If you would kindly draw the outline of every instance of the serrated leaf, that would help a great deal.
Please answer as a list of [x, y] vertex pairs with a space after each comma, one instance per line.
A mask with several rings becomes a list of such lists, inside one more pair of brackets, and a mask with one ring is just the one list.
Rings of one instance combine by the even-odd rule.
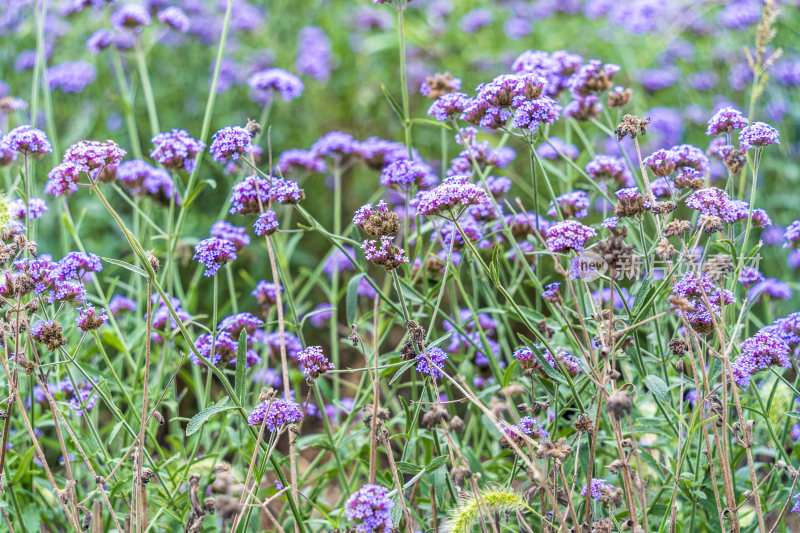
[[119, 260], [106, 257], [102, 257], [102, 261], [106, 262], [130, 271], [135, 273], [147, 279], [147, 273], [142, 269], [127, 262]]
[[18, 466], [17, 466], [15, 474], [11, 481], [12, 484], [17, 484], [26, 475], [29, 470], [32, 462], [35, 449], [32, 445], [22, 457]]
[[666, 384], [663, 379], [655, 375], [648, 375], [643, 380], [648, 389], [657, 399], [663, 403], [669, 403], [669, 398], [668, 389]]
[[362, 273], [353, 277], [348, 284], [346, 299], [346, 316], [349, 324], [355, 324], [356, 320], [358, 297], [358, 288], [362, 278], [366, 275]]
[[189, 422], [186, 429], [186, 435], [189, 436], [200, 430], [203, 425], [212, 417], [217, 414], [230, 410], [235, 409], [235, 406], [231, 405], [213, 405], [204, 409], [192, 417]]
[[244, 391], [246, 366], [247, 348], [247, 331], [242, 329], [238, 340], [237, 355], [235, 374], [235, 392], [238, 399], [242, 399]]
[[398, 471], [405, 474], [416, 474], [422, 470], [423, 468], [419, 466], [409, 462], [405, 461], [397, 461], [396, 466]]
[[425, 468], [425, 471], [430, 474], [446, 464], [448, 458], [446, 455], [442, 455], [433, 459]]

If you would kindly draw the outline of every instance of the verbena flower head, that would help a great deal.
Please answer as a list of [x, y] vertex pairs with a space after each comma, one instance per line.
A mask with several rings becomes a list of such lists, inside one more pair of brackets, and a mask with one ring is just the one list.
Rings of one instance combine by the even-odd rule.
[[385, 202], [382, 199], [377, 205], [366, 204], [356, 211], [353, 218], [353, 224], [359, 227], [367, 233], [375, 237], [379, 237], [391, 235], [395, 233], [399, 230], [399, 218], [397, 214], [391, 211]]
[[243, 330], [247, 332], [248, 336], [248, 346], [252, 343], [253, 339], [251, 337], [256, 330], [264, 324], [264, 321], [252, 314], [247, 312], [241, 312], [230, 316], [222, 320], [218, 326], [218, 331], [223, 331], [228, 333], [233, 339], [238, 341], [240, 335]]
[[561, 282], [554, 282], [545, 286], [542, 294], [542, 298], [550, 302], [557, 302], [560, 297], [559, 293]]
[[169, 6], [157, 13], [158, 20], [175, 30], [181, 33], [186, 33], [190, 27], [190, 19], [180, 8], [173, 6]]
[[119, 6], [110, 17], [110, 21], [113, 26], [117, 28], [124, 28], [138, 30], [142, 27], [150, 24], [152, 20], [149, 13], [142, 5], [129, 3]]
[[165, 167], [174, 170], [183, 169], [190, 174], [194, 169], [196, 165], [196, 155], [205, 148], [205, 143], [191, 137], [185, 130], [179, 129], [172, 129], [171, 131], [157, 134], [151, 140], [154, 147], [149, 156]]
[[277, 92], [280, 96], [286, 103], [302, 95], [304, 88], [303, 82], [295, 75], [285, 70], [277, 68], [272, 68], [257, 72], [250, 77], [248, 81], [249, 86], [254, 90], [257, 101], [264, 103], [269, 102]]
[[436, 182], [436, 178], [433, 174], [431, 168], [426, 164], [422, 162], [405, 159], [401, 159], [393, 162], [385, 167], [381, 173], [380, 182], [384, 187], [397, 186], [403, 188], [409, 188], [415, 185], [421, 188], [428, 188]]
[[77, 251], [72, 251], [59, 260], [55, 272], [59, 280], [67, 280], [71, 279], [80, 280], [88, 273], [102, 271], [103, 267], [100, 257], [96, 254]]
[[555, 199], [555, 203], [551, 200], [549, 209], [547, 214], [552, 217], [557, 217], [557, 212], [556, 205], [564, 217], [585, 218], [588, 214], [588, 210], [590, 203], [588, 195], [585, 191], [573, 191], [559, 196]]
[[730, 197], [724, 190], [714, 187], [711, 187], [695, 191], [686, 201], [686, 206], [700, 211], [701, 213], [718, 217], [725, 221], [732, 221], [733, 212], [731, 210], [732, 206]]
[[549, 437], [549, 434], [547, 430], [533, 418], [529, 416], [522, 416], [516, 426], [525, 434], [540, 439], [545, 439]]
[[28, 201], [28, 206], [26, 207], [24, 199], [15, 199], [8, 203], [8, 211], [11, 216], [20, 219], [25, 219], [27, 214], [27, 218], [30, 220], [41, 218], [48, 209], [46, 202], [42, 198], [31, 197]]
[[446, 213], [458, 207], [465, 207], [479, 204], [487, 198], [487, 191], [476, 184], [469, 182], [465, 176], [453, 176], [445, 179], [441, 184], [430, 190], [421, 192], [413, 199], [412, 204], [421, 215], [436, 215]]
[[688, 144], [682, 144], [671, 147], [669, 151], [674, 155], [676, 163], [676, 170], [685, 167], [689, 167], [695, 169], [706, 175], [710, 170], [710, 161], [703, 150], [695, 146]]
[[609, 489], [614, 491], [615, 487], [604, 480], [605, 479], [592, 478], [590, 486], [584, 485], [581, 491], [581, 496], [586, 496], [589, 491], [591, 495], [591, 499], [600, 500], [603, 495], [603, 492]]
[[707, 127], [706, 135], [712, 136], [724, 133], [729, 133], [735, 130], [740, 129], [748, 125], [749, 121], [738, 109], [731, 107], [724, 107], [718, 111], [709, 119]]
[[621, 70], [620, 66], [613, 64], [604, 64], [599, 60], [593, 59], [578, 68], [568, 81], [568, 87], [570, 92], [574, 98], [584, 97], [592, 94], [610, 89], [613, 85], [612, 81], [615, 75]]
[[764, 278], [763, 274], [756, 268], [749, 265], [745, 265], [742, 269], [738, 277], [738, 282], [747, 287], [763, 280]]
[[45, 133], [38, 129], [28, 125], [21, 125], [9, 131], [3, 139], [8, 145], [8, 149], [26, 155], [40, 156], [46, 153], [52, 153], [52, 147]]
[[214, 133], [209, 151], [212, 156], [214, 161], [225, 161], [231, 159], [235, 160], [250, 153], [252, 149], [252, 136], [246, 129], [240, 126], [234, 126], [230, 127], [226, 127]]
[[345, 513], [357, 533], [390, 533], [394, 526], [391, 516], [391, 510], [395, 504], [388, 496], [388, 490], [382, 486], [367, 484], [350, 496], [345, 504]]
[[442, 95], [435, 100], [430, 106], [427, 112], [428, 115], [433, 116], [436, 120], [443, 121], [454, 119], [461, 115], [470, 100], [466, 94], [459, 92], [450, 92]]
[[789, 284], [779, 279], [773, 278], [765, 278], [754, 285], [750, 290], [748, 294], [748, 299], [752, 301], [758, 301], [763, 295], [767, 295], [774, 299], [789, 300], [792, 296], [792, 290]]
[[221, 266], [226, 263], [237, 258], [236, 248], [234, 244], [228, 240], [212, 237], [200, 241], [195, 247], [195, 252], [193, 258], [205, 266], [204, 275], [208, 277], [215, 275]]
[[84, 306], [78, 309], [79, 315], [76, 320], [77, 327], [82, 331], [86, 332], [98, 329], [104, 324], [107, 319], [105, 312], [105, 309], [96, 310], [90, 302]]
[[732, 366], [734, 377], [738, 385], [742, 388], [747, 388], [752, 375], [771, 366], [776, 365], [783, 367], [790, 367], [789, 355], [790, 350], [788, 345], [780, 338], [772, 333], [762, 330], [743, 342], [741, 346], [741, 353]]
[[571, 249], [577, 252], [583, 251], [586, 241], [597, 234], [593, 228], [584, 225], [577, 221], [571, 220], [567, 220], [554, 225], [546, 231], [546, 244], [551, 252], [563, 252]]
[[237, 252], [250, 243], [250, 236], [246, 233], [246, 228], [233, 225], [233, 224], [223, 221], [218, 221], [212, 225], [210, 232], [211, 236], [226, 240], [231, 242], [235, 245]]
[[526, 100], [517, 106], [512, 123], [512, 127], [532, 130], [536, 130], [543, 124], [552, 124], [558, 119], [562, 109], [560, 105], [554, 100], [546, 95], [532, 100]]
[[651, 169], [656, 177], [661, 177], [666, 176], [672, 173], [676, 169], [677, 163], [677, 156], [671, 151], [661, 149], [655, 152], [643, 160], [643, 163]]
[[108, 307], [109, 312], [115, 317], [119, 316], [123, 312], [135, 312], [137, 309], [137, 303], [132, 299], [123, 295], [115, 295], [110, 301]]
[[265, 401], [256, 406], [248, 418], [248, 424], [252, 426], [259, 426], [263, 423], [268, 431], [274, 431], [286, 425], [300, 422], [303, 416], [299, 405], [292, 401], [287, 399], [275, 399], [271, 401]]
[[282, 293], [282, 286], [279, 285], [277, 291], [274, 283], [264, 280], [260, 280], [257, 284], [255, 289], [251, 291], [251, 295], [256, 298], [259, 304], [263, 306], [274, 304], [277, 300], [278, 293]]
[[90, 84], [95, 81], [97, 74], [97, 70], [94, 65], [86, 61], [78, 60], [79, 61], [67, 62], [56, 65], [47, 69], [47, 77], [48, 85], [51, 90], [58, 89], [68, 93], [80, 93]]
[[624, 159], [607, 155], [599, 154], [587, 163], [585, 169], [587, 174], [595, 180], [599, 182], [610, 182], [615, 184], [619, 187], [630, 187], [635, 186], [636, 182]]
[[298, 73], [321, 81], [327, 81], [330, 75], [333, 61], [333, 56], [330, 41], [324, 30], [316, 26], [307, 26], [298, 31], [298, 54], [295, 66]]
[[380, 241], [374, 240], [367, 240], [363, 241], [362, 246], [366, 260], [383, 267], [387, 272], [398, 268], [401, 264], [409, 262], [404, 249], [395, 246], [391, 236], [381, 236]]
[[277, 218], [275, 211], [268, 209], [261, 213], [254, 223], [254, 231], [256, 235], [261, 236], [270, 235], [276, 232], [279, 228], [280, 224]]
[[90, 171], [113, 165], [117, 165], [127, 153], [118, 144], [111, 140], [105, 142], [95, 141], [81, 141], [69, 147], [65, 153], [63, 160], [64, 163], [72, 163], [88, 171]]
[[327, 168], [323, 159], [320, 158], [318, 154], [310, 150], [291, 149], [284, 152], [279, 156], [277, 166], [281, 173], [285, 174], [293, 170], [305, 170], [318, 173], [323, 173]]
[[334, 369], [334, 366], [323, 353], [321, 346], [310, 346], [298, 354], [297, 359], [303, 366], [303, 372], [313, 381], [328, 371]]
[[797, 248], [800, 244], [800, 220], [794, 220], [785, 230], [783, 236], [784, 241], [783, 248]]
[[740, 131], [739, 136], [740, 147], [746, 151], [754, 147], [762, 147], [773, 144], [780, 144], [780, 135], [777, 129], [767, 123], [761, 122], [755, 122]]
[[416, 364], [416, 371], [430, 376], [434, 381], [443, 376], [442, 370], [444, 366], [444, 362], [448, 359], [448, 355], [441, 348], [435, 347], [427, 349], [424, 353], [420, 353], [415, 356]]
[[98, 54], [103, 50], [111, 45], [113, 41], [112, 33], [106, 28], [100, 28], [93, 33], [86, 41], [86, 49], [93, 54]]

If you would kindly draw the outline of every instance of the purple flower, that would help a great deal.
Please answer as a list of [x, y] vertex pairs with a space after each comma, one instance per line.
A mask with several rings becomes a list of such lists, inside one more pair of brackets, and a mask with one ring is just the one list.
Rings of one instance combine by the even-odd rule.
[[414, 185], [423, 188], [428, 188], [436, 182], [436, 178], [433, 174], [431, 168], [423, 162], [414, 161], [406, 159], [401, 159], [387, 165], [381, 173], [380, 182], [382, 186], [389, 187], [394, 185], [403, 188], [409, 188]]
[[259, 304], [263, 306], [274, 304], [277, 300], [278, 292], [282, 294], [283, 288], [279, 284], [277, 292], [274, 283], [261, 280], [257, 284], [255, 289], [251, 291], [251, 295], [256, 298]]
[[195, 168], [197, 154], [205, 148], [205, 143], [191, 137], [185, 130], [179, 129], [172, 129], [171, 131], [158, 134], [151, 139], [154, 147], [149, 156], [168, 169], [177, 170], [183, 168], [190, 174]]
[[277, 92], [286, 103], [302, 95], [304, 84], [297, 76], [285, 70], [277, 68], [272, 68], [257, 72], [249, 78], [248, 83], [254, 92], [254, 100], [261, 103], [267, 103], [271, 101], [276, 92]]
[[105, 142], [97, 141], [81, 141], [69, 147], [65, 153], [63, 160], [66, 163], [72, 163], [80, 167], [86, 171], [90, 171], [113, 165], [117, 165], [127, 153], [113, 141], [109, 140]]
[[274, 431], [288, 424], [298, 423], [303, 417], [300, 406], [291, 400], [283, 399], [275, 399], [271, 401], [265, 401], [256, 406], [248, 418], [248, 424], [252, 426], [259, 426], [263, 423], [269, 431]]
[[58, 279], [63, 280], [67, 280], [72, 279], [79, 280], [83, 279], [84, 275], [91, 272], [97, 272], [102, 271], [103, 267], [100, 257], [93, 253], [86, 253], [78, 251], [72, 251], [58, 261], [56, 273]]
[[350, 496], [345, 504], [345, 512], [350, 522], [355, 525], [355, 532], [360, 533], [390, 533], [394, 525], [391, 516], [391, 510], [395, 504], [387, 495], [389, 491], [382, 486], [367, 484]]
[[520, 418], [517, 426], [524, 434], [533, 436], [540, 439], [545, 439], [549, 437], [548, 431], [540, 424], [536, 420], [529, 416], [524, 416]]
[[783, 244], [783, 248], [796, 248], [800, 243], [800, 220], [795, 220], [786, 228], [783, 234], [784, 243]]
[[675, 169], [677, 165], [677, 156], [671, 151], [661, 149], [655, 152], [643, 160], [644, 165], [648, 166], [653, 172], [655, 176], [662, 177], [671, 174]]
[[460, 28], [466, 33], [475, 33], [480, 29], [491, 24], [493, 17], [492, 13], [489, 9], [483, 8], [476, 8], [466, 13], [462, 18], [460, 22]]
[[87, 50], [96, 55], [112, 44], [112, 36], [110, 31], [105, 28], [100, 28], [93, 33], [86, 41], [86, 46]]
[[72, 62], [65, 62], [47, 69], [47, 77], [48, 85], [51, 90], [58, 88], [67, 93], [80, 93], [97, 78], [97, 70], [94, 65], [85, 61], [80, 60]]
[[465, 207], [481, 203], [487, 196], [487, 191], [473, 183], [469, 182], [465, 176], [452, 176], [447, 178], [439, 185], [433, 189], [419, 192], [411, 203], [421, 215], [437, 215], [451, 211], [457, 207]]
[[552, 160], [559, 160], [562, 156], [575, 161], [579, 156], [579, 150], [575, 145], [567, 142], [557, 137], [549, 137], [546, 143], [540, 144], [536, 151], [537, 155], [542, 158]]
[[249, 347], [253, 341], [251, 337], [256, 330], [264, 324], [264, 321], [252, 314], [247, 312], [241, 312], [230, 316], [222, 320], [218, 326], [219, 331], [228, 333], [232, 339], [238, 341], [242, 330], [246, 331], [249, 336], [247, 340]]
[[339, 160], [343, 156], [357, 153], [362, 146], [352, 135], [338, 131], [331, 131], [319, 138], [309, 149], [320, 158], [331, 156]]
[[76, 320], [77, 327], [82, 331], [86, 332], [98, 329], [104, 324], [107, 319], [105, 313], [105, 309], [96, 310], [92, 304], [88, 303], [84, 307], [78, 308], [79, 314]]
[[[460, 115], [464, 110], [469, 100], [466, 94], [459, 92], [449, 92], [441, 96], [434, 101], [429, 108], [427, 114], [436, 118], [436, 120], [442, 121], [454, 119]], [[427, 83], [423, 86], [427, 87]]]
[[560, 286], [560, 282], [554, 282], [545, 286], [542, 294], [542, 298], [547, 301], [552, 302], [557, 302], [560, 297], [559, 292]]
[[676, 84], [680, 77], [680, 70], [674, 67], [670, 66], [664, 68], [644, 69], [639, 72], [639, 81], [647, 91], [654, 92], [668, 88]]
[[313, 327], [320, 329], [324, 327], [327, 322], [332, 316], [333, 307], [329, 304], [320, 304], [313, 309], [313, 310], [306, 314], [306, 316]]
[[691, 208], [696, 209], [704, 214], [718, 217], [725, 221], [732, 222], [731, 200], [728, 194], [724, 191], [715, 187], [709, 187], [694, 192], [686, 201], [686, 205]]
[[547, 96], [540, 96], [542, 97], [530, 100], [526, 100], [520, 105], [516, 109], [512, 123], [512, 127], [534, 130], [538, 129], [542, 124], [553, 124], [559, 117], [562, 108], [556, 101]]
[[577, 252], [583, 251], [586, 241], [590, 238], [596, 235], [596, 231], [592, 228], [573, 220], [568, 220], [554, 225], [546, 231], [546, 244], [551, 252], [558, 252], [567, 251], [571, 249]]
[[742, 269], [738, 277], [738, 282], [747, 287], [763, 280], [764, 278], [763, 274], [756, 268], [749, 265], [745, 265]]
[[778, 130], [772, 126], [763, 122], [755, 122], [740, 131], [739, 136], [740, 147], [745, 150], [749, 150], [753, 147], [762, 147], [773, 144], [780, 144]]
[[130, 4], [124, 4], [119, 6], [110, 17], [110, 21], [113, 26], [120, 29], [124, 28], [138, 30], [143, 26], [150, 24], [152, 20], [149, 14], [145, 8], [137, 4]]
[[122, 312], [135, 312], [137, 309], [137, 305], [135, 301], [128, 297], [123, 295], [116, 295], [109, 301], [108, 309], [111, 314], [116, 317]]
[[298, 354], [297, 358], [303, 367], [303, 371], [309, 378], [313, 380], [324, 374], [328, 371], [334, 369], [334, 366], [323, 353], [321, 346], [310, 346]]
[[[588, 214], [588, 208], [590, 204], [589, 197], [585, 191], [573, 191], [559, 196], [555, 199], [555, 203], [551, 200], [549, 209], [546, 213], [552, 217], [556, 217], [559, 210], [564, 217], [585, 218]], [[557, 212], [556, 205], [559, 207]]]
[[270, 235], [276, 232], [279, 228], [280, 224], [277, 218], [275, 211], [268, 209], [259, 215], [254, 224], [254, 233], [259, 236]]
[[226, 240], [234, 244], [237, 252], [250, 243], [250, 237], [247, 233], [245, 227], [240, 227], [224, 221], [218, 221], [210, 228], [210, 236]]
[[252, 149], [252, 136], [246, 129], [239, 126], [232, 126], [223, 128], [212, 135], [212, 142], [209, 149], [214, 161], [225, 161], [229, 159], [235, 160], [250, 153]]
[[735, 130], [740, 129], [748, 125], [749, 121], [738, 109], [731, 107], [724, 107], [718, 111], [709, 119], [706, 134], [710, 136], [717, 135], [724, 133], [729, 133]]
[[174, 6], [170, 6], [156, 13], [159, 21], [167, 25], [173, 29], [181, 33], [185, 33], [189, 30], [190, 24], [189, 17], [179, 8]]
[[408, 262], [409, 260], [405, 253], [405, 250], [394, 245], [392, 236], [382, 236], [379, 243], [377, 240], [367, 240], [363, 241], [362, 246], [366, 260], [384, 267], [387, 271], [394, 270], [402, 264]]
[[754, 285], [750, 290], [748, 294], [748, 300], [758, 301], [765, 293], [772, 298], [786, 300], [790, 299], [792, 295], [792, 289], [787, 283], [775, 278], [765, 278]]
[[29, 125], [21, 125], [9, 131], [4, 138], [4, 142], [8, 144], [8, 149], [21, 154], [38, 156], [52, 152], [52, 147], [45, 133], [44, 132]]
[[423, 353], [417, 354], [415, 358], [416, 362], [416, 371], [430, 376], [435, 381], [444, 375], [442, 371], [444, 363], [448, 356], [441, 348], [433, 347], [428, 349]]
[[636, 183], [634, 178], [627, 166], [624, 159], [606, 155], [599, 154], [587, 163], [585, 169], [588, 175], [598, 182], [612, 182], [621, 187], [634, 187]]
[[576, 99], [590, 95], [597, 92], [605, 90], [611, 87], [613, 78], [621, 69], [618, 65], [612, 64], [604, 64], [599, 60], [593, 59], [578, 68], [568, 81], [568, 87], [571, 94]]
[[214, 237], [201, 240], [195, 247], [195, 252], [193, 258], [205, 266], [204, 275], [208, 277], [214, 276], [222, 265], [237, 258], [236, 249], [235, 245], [231, 242], [227, 240]]
[[315, 152], [308, 150], [292, 149], [284, 152], [279, 156], [277, 167], [283, 175], [295, 169], [300, 169], [318, 173], [323, 173], [326, 169], [325, 162]]
[[589, 491], [592, 499], [599, 500], [603, 496], [603, 492], [611, 490], [612, 491], [616, 488], [612, 485], [608, 484], [604, 479], [592, 478], [590, 486], [585, 484], [582, 489], [580, 494], [585, 497]]
[[13, 217], [21, 219], [26, 219], [26, 209], [28, 213], [27, 219], [32, 220], [41, 218], [48, 209], [46, 202], [42, 198], [31, 197], [28, 201], [28, 205], [27, 208], [24, 199], [16, 199], [8, 203], [8, 212]]
[[349, 247], [344, 247], [344, 251], [338, 248], [335, 248], [323, 264], [322, 270], [330, 276], [331, 276], [336, 272], [341, 272], [355, 269], [355, 266], [349, 258], [354, 257], [354, 249]]
[[320, 81], [327, 81], [329, 77], [331, 69], [331, 64], [333, 60], [330, 41], [324, 31], [320, 28], [316, 26], [306, 26], [299, 31], [298, 36], [298, 54], [295, 66], [297, 72], [301, 75], [305, 75]]
[[789, 354], [789, 347], [784, 341], [774, 334], [761, 330], [751, 337], [745, 340], [740, 347], [742, 352], [732, 366], [733, 375], [738, 385], [744, 389], [748, 387], [752, 375], [773, 365], [784, 367], [790, 367]]

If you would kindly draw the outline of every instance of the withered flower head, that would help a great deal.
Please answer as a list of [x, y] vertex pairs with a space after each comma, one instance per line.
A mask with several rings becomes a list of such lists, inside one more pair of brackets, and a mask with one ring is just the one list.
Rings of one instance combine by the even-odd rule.
[[543, 439], [539, 441], [536, 456], [540, 459], [550, 458], [562, 462], [567, 458], [572, 455], [572, 448], [566, 443], [566, 438], [562, 438], [555, 442], [548, 439]]
[[631, 88], [616, 87], [615, 89], [609, 92], [608, 97], [608, 107], [613, 108], [622, 107], [628, 104], [633, 94], [633, 92]]
[[679, 356], [683, 356], [687, 352], [689, 347], [688, 342], [683, 339], [674, 338], [669, 341], [668, 346], [669, 351], [673, 354]]
[[723, 279], [734, 270], [734, 265], [731, 256], [724, 254], [717, 254], [707, 260], [703, 267], [703, 272], [707, 274], [713, 281], [717, 282]]
[[649, 118], [640, 119], [634, 115], [627, 114], [623, 117], [623, 121], [617, 127], [615, 132], [619, 141], [628, 136], [635, 139], [637, 136], [646, 134], [646, 129], [649, 123]]
[[664, 235], [669, 238], [677, 237], [686, 232], [690, 231], [692, 227], [691, 222], [687, 220], [675, 220], [666, 224], [663, 231]]
[[615, 418], [619, 419], [630, 414], [632, 409], [632, 400], [631, 393], [627, 390], [622, 390], [618, 389], [607, 399], [607, 411]]
[[439, 426], [442, 422], [446, 422], [450, 420], [450, 413], [440, 405], [435, 405], [425, 413], [422, 418], [422, 426], [429, 429]]
[[592, 434], [594, 429], [592, 420], [589, 415], [585, 413], [580, 413], [576, 419], [573, 423], [574, 428], [580, 433], [585, 433]]

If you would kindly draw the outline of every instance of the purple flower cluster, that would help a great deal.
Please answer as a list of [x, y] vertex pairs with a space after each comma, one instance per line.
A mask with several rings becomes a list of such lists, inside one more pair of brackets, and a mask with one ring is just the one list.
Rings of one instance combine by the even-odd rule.
[[763, 122], [755, 122], [740, 131], [739, 136], [740, 147], [745, 150], [749, 150], [754, 147], [762, 147], [773, 144], [780, 144], [779, 133], [777, 129], [770, 125]]
[[65, 153], [63, 158], [63, 162], [71, 163], [76, 165], [86, 171], [91, 171], [118, 164], [126, 154], [126, 151], [121, 148], [112, 139], [105, 142], [93, 141], [81, 141], [69, 147]]
[[430, 190], [419, 192], [416, 197], [412, 200], [412, 204], [420, 214], [428, 216], [434, 215], [447, 214], [457, 207], [465, 207], [478, 204], [486, 198], [487, 194], [486, 190], [476, 184], [469, 182], [466, 176], [452, 176], [445, 179], [441, 184]]
[[778, 336], [768, 331], [761, 330], [753, 336], [745, 340], [741, 346], [741, 353], [732, 365], [732, 369], [735, 381], [743, 389], [749, 385], [752, 375], [773, 365], [784, 367], [790, 367], [789, 352], [789, 346]]
[[316, 379], [330, 370], [334, 370], [334, 366], [323, 353], [321, 346], [310, 346], [298, 354], [297, 359], [302, 365], [304, 374], [312, 380]]
[[400, 159], [389, 164], [384, 167], [381, 173], [380, 180], [381, 185], [385, 187], [397, 186], [401, 188], [410, 188], [414, 186], [423, 189], [428, 189], [436, 183], [437, 179], [432, 170], [428, 165], [423, 162], [404, 159]]
[[65, 62], [47, 69], [47, 79], [48, 85], [51, 90], [58, 88], [67, 93], [80, 93], [97, 78], [97, 68], [92, 64], [82, 60], [72, 62]]
[[709, 136], [718, 135], [724, 133], [729, 133], [735, 130], [741, 129], [749, 124], [749, 120], [737, 109], [732, 107], [724, 107], [718, 111], [709, 119], [706, 134]]
[[132, 299], [123, 295], [115, 295], [110, 301], [108, 307], [109, 312], [115, 317], [119, 316], [123, 312], [135, 312], [137, 309], [137, 303]]
[[205, 147], [205, 143], [199, 140], [192, 138], [184, 129], [173, 129], [168, 132], [163, 132], [156, 135], [151, 139], [153, 146], [150, 156], [166, 168], [173, 170], [183, 169], [189, 173], [193, 172], [196, 166], [196, 157]]
[[306, 26], [299, 31], [298, 36], [298, 54], [295, 66], [296, 70], [300, 75], [304, 75], [320, 81], [327, 81], [330, 75], [331, 65], [333, 60], [330, 41], [324, 31], [320, 28], [316, 26]]
[[190, 27], [190, 20], [184, 11], [177, 7], [173, 6], [169, 6], [157, 13], [157, 17], [159, 21], [180, 33], [186, 33]]
[[253, 90], [252, 98], [257, 102], [264, 104], [270, 103], [277, 92], [286, 103], [301, 96], [304, 89], [304, 84], [297, 76], [285, 70], [277, 68], [271, 68], [254, 73], [249, 79], [248, 84]]
[[623, 158], [599, 154], [586, 164], [585, 170], [590, 177], [599, 182], [610, 182], [615, 184], [619, 187], [630, 187], [635, 186], [636, 182], [631, 172], [628, 168]]
[[149, 196], [160, 203], [169, 204], [171, 200], [179, 203], [179, 196], [171, 176], [166, 170], [155, 167], [140, 158], [121, 162], [116, 168], [116, 177], [125, 189], [135, 196]]
[[392, 236], [383, 235], [379, 241], [370, 239], [363, 241], [361, 248], [363, 249], [366, 260], [384, 267], [386, 271], [394, 270], [402, 264], [409, 261], [404, 249], [394, 245]]
[[283, 288], [279, 285], [277, 291], [274, 283], [264, 280], [260, 280], [253, 291], [251, 291], [251, 295], [257, 300], [260, 305], [267, 306], [276, 303], [277, 299], [278, 293], [282, 294]]
[[142, 6], [138, 4], [129, 3], [120, 5], [111, 15], [110, 20], [112, 26], [122, 29], [123, 28], [138, 30], [143, 26], [149, 25], [152, 21], [151, 17], [147, 10]]
[[555, 199], [555, 203], [551, 200], [549, 209], [547, 214], [552, 217], [556, 217], [560, 210], [563, 217], [585, 218], [588, 214], [588, 209], [590, 205], [590, 201], [587, 192], [579, 190], [567, 193], [559, 196]]
[[231, 127], [226, 127], [214, 133], [209, 151], [214, 161], [226, 161], [230, 159], [236, 160], [241, 156], [246, 156], [252, 151], [252, 136], [246, 129], [239, 126], [233, 126]]
[[263, 423], [269, 431], [274, 431], [288, 424], [297, 423], [304, 418], [299, 405], [292, 401], [287, 399], [275, 399], [271, 401], [265, 401], [256, 406], [248, 418], [248, 424], [252, 426], [259, 426]]
[[251, 175], [234, 185], [231, 190], [231, 200], [232, 206], [229, 211], [232, 214], [240, 214], [261, 213], [262, 207], [266, 208], [270, 200], [283, 204], [295, 204], [305, 198], [304, 192], [295, 181], [273, 177], [268, 180], [255, 175]]
[[603, 479], [593, 478], [590, 484], [584, 485], [580, 494], [585, 497], [589, 491], [592, 499], [598, 500], [602, 497], [604, 492], [608, 490], [615, 490], [614, 486], [608, 483]]
[[216, 237], [210, 237], [199, 242], [195, 247], [195, 252], [193, 258], [205, 266], [204, 275], [208, 277], [215, 275], [221, 266], [226, 263], [237, 258], [236, 247], [233, 243], [225, 239], [221, 239]]
[[[552, 368], [560, 372], [557, 361], [562, 364], [572, 378], [583, 371], [580, 361], [568, 352], [563, 350], [557, 351], [555, 359], [549, 350], [541, 350], [542, 355]], [[522, 368], [537, 370], [543, 377], [547, 376], [534, 352], [531, 348], [525, 347], [515, 351], [512, 356], [519, 361]]]
[[247, 233], [246, 228], [233, 225], [233, 224], [223, 221], [218, 221], [211, 226], [210, 231], [210, 236], [226, 240], [234, 244], [237, 252], [250, 243], [250, 237]]
[[587, 240], [596, 235], [596, 231], [592, 228], [573, 220], [569, 220], [555, 224], [546, 231], [546, 245], [551, 252], [562, 252], [572, 250], [579, 252], [583, 251]]
[[8, 211], [11, 216], [20, 219], [25, 219], [27, 214], [27, 218], [30, 220], [41, 218], [48, 209], [46, 202], [40, 198], [32, 197], [28, 199], [28, 204], [26, 207], [24, 199], [15, 199], [8, 203]]
[[538, 422], [533, 418], [529, 416], [522, 416], [516, 426], [525, 434], [540, 439], [545, 439], [549, 437], [548, 431]]
[[52, 153], [52, 147], [47, 136], [43, 131], [28, 125], [22, 125], [10, 130], [3, 138], [3, 144], [11, 151], [26, 155], [31, 155], [39, 157], [46, 153]]
[[76, 320], [77, 327], [82, 331], [86, 332], [98, 329], [104, 324], [107, 319], [104, 309], [97, 310], [90, 303], [83, 306], [85, 307], [78, 308], [79, 314]]
[[355, 527], [356, 533], [390, 533], [394, 527], [391, 515], [391, 510], [395, 504], [388, 496], [388, 489], [381, 486], [367, 484], [350, 496], [345, 504], [345, 512], [349, 520]]
[[542, 295], [543, 299], [549, 302], [557, 302], [560, 298], [559, 292], [561, 283], [559, 282], [554, 282], [545, 286]]
[[261, 213], [254, 223], [254, 231], [256, 235], [261, 236], [270, 235], [276, 232], [280, 226], [276, 213], [272, 209], [268, 209]]
[[800, 220], [795, 220], [786, 228], [783, 234], [783, 248], [797, 248], [800, 244]]
[[417, 354], [415, 358], [416, 362], [416, 371], [430, 376], [435, 381], [444, 375], [442, 370], [444, 366], [444, 362], [448, 359], [448, 354], [438, 347], [433, 347], [428, 349], [423, 353]]

